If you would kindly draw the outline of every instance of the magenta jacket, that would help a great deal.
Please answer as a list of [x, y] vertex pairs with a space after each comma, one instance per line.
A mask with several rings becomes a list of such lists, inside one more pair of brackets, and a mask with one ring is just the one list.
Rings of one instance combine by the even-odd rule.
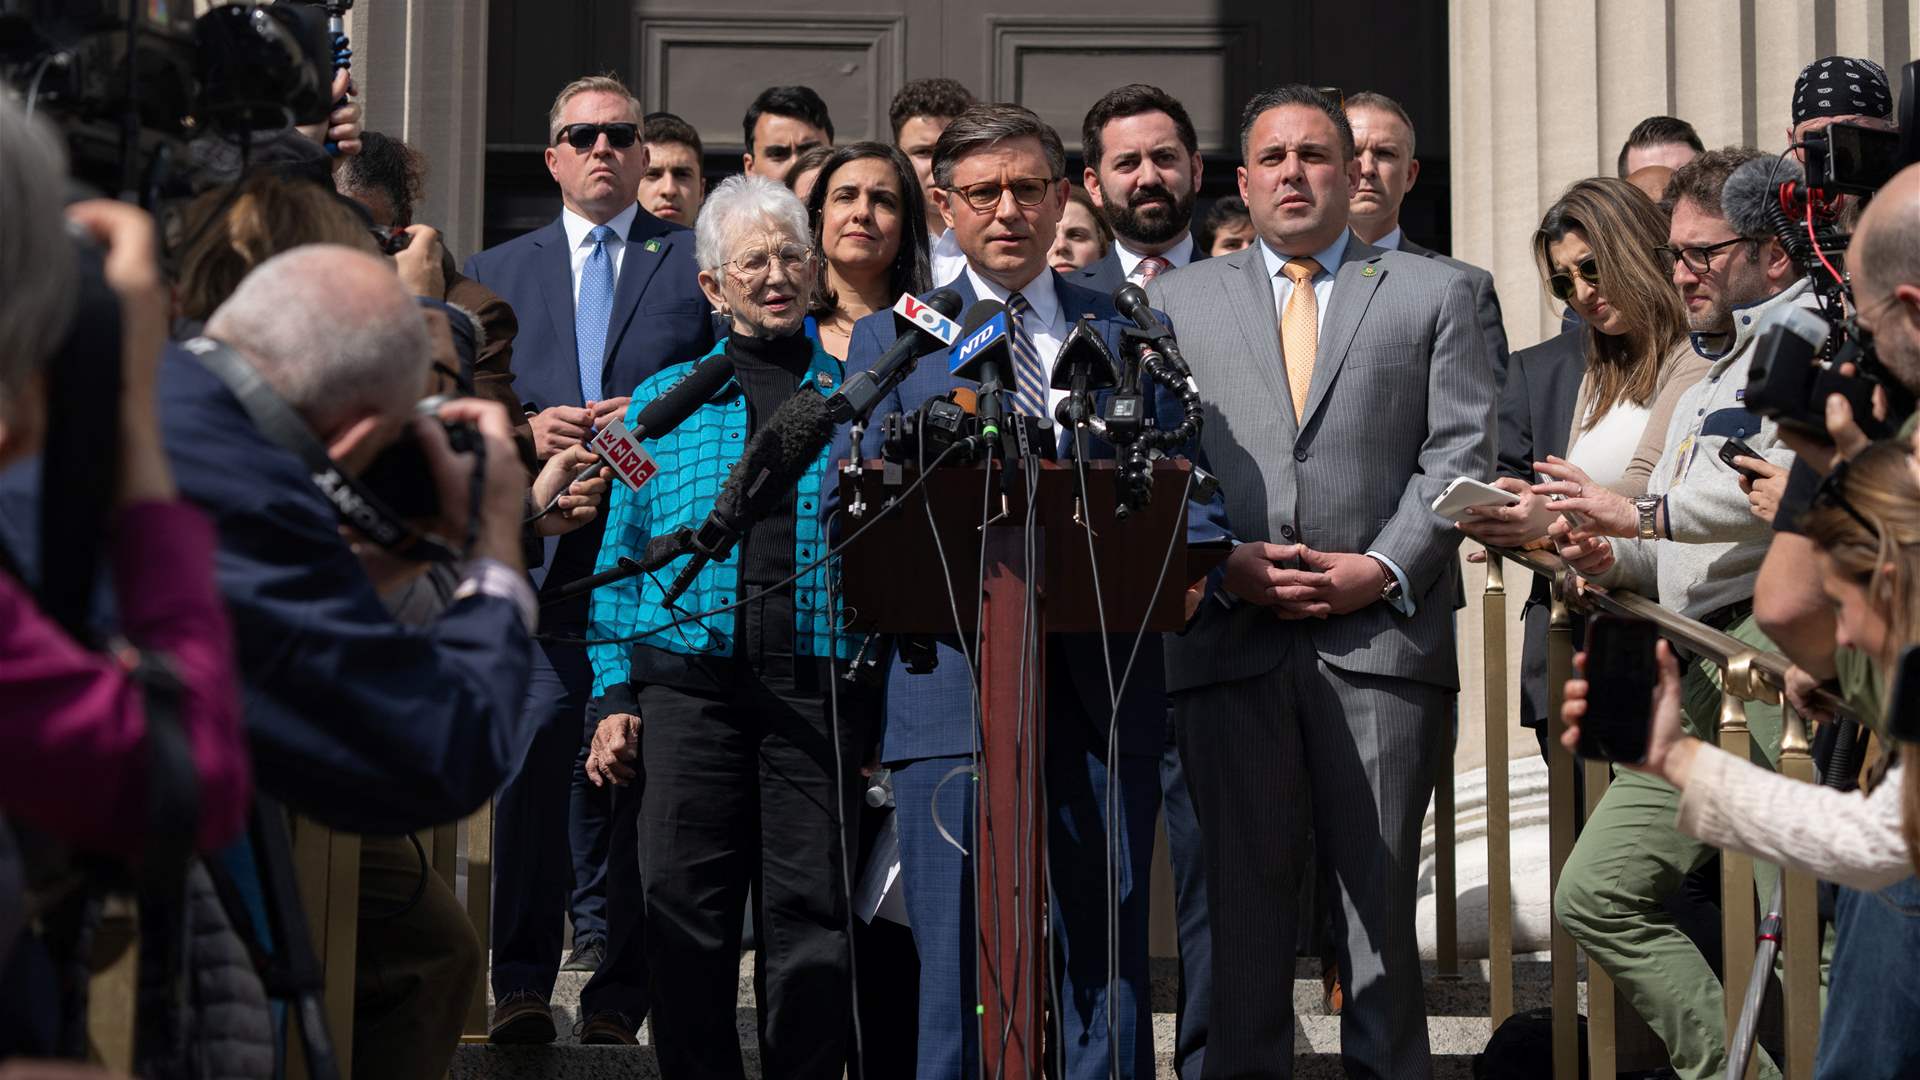
[[[0, 573], [0, 811], [81, 848], [132, 857], [144, 849], [146, 726], [143, 689], [130, 674], [131, 656], [115, 657], [86, 650], [39, 610], [19, 581]], [[140, 649], [169, 656], [185, 689], [178, 714], [198, 772], [200, 812], [196, 844], [202, 852], [219, 848], [242, 832], [250, 799], [249, 764], [241, 724], [229, 626], [213, 578], [215, 532], [203, 514], [181, 502], [144, 502], [121, 509], [112, 541], [112, 568], [122, 637]]]

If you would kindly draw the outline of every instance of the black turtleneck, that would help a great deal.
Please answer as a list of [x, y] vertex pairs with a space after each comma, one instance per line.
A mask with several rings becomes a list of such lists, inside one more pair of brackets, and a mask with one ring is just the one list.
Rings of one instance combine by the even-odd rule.
[[[733, 334], [727, 338], [726, 350], [735, 367], [735, 375], [747, 400], [749, 438], [763, 427], [774, 411], [800, 388], [813, 359], [813, 343], [803, 332], [776, 338], [756, 338]], [[795, 494], [789, 490], [774, 511], [750, 528], [740, 543], [741, 596], [785, 580], [795, 570]], [[794, 621], [792, 586], [742, 610], [738, 627], [742, 655], [791, 657], [793, 651]]]

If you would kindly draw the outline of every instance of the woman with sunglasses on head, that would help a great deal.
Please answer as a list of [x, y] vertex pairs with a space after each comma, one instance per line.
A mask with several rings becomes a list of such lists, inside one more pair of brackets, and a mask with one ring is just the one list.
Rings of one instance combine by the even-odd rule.
[[[1904, 765], [1910, 742], [1899, 742], [1892, 768], [1863, 796], [1787, 778], [1744, 761], [1682, 730], [1680, 671], [1669, 645], [1658, 645], [1660, 680], [1653, 699], [1647, 759], [1634, 768], [1656, 775], [1681, 791], [1678, 827], [1698, 839], [1839, 884], [1829, 991], [1814, 1074], [1850, 1080], [1920, 1076], [1920, 964], [1920, 878], [1920, 774]], [[1816, 549], [1822, 589], [1835, 613], [1835, 642], [1869, 655], [1883, 674], [1879, 710], [1898, 733], [1912, 734], [1917, 688], [1908, 686], [1905, 705], [1890, 699], [1899, 658], [1920, 632], [1920, 485], [1907, 444], [1890, 442], [1875, 444], [1830, 477], [1799, 524]], [[1567, 683], [1564, 743], [1573, 749], [1588, 708], [1588, 684], [1577, 677]]]
[[[589, 638], [635, 642], [590, 645], [599, 728], [586, 769], [593, 783], [626, 785], [644, 760], [645, 783], [622, 789], [615, 802], [614, 845], [628, 827], [636, 830], [646, 909], [637, 931], [651, 985], [652, 1030], [663, 1076], [670, 1078], [741, 1075], [735, 1012], [743, 912], [753, 883], [762, 1068], [768, 1076], [839, 1079], [846, 1064], [851, 1020], [848, 888], [850, 839], [839, 826], [861, 802], [855, 784], [875, 711], [839, 676], [859, 639], [839, 630], [836, 561], [818, 562], [828, 546], [821, 506], [829, 459], [824, 445], [800, 479], [741, 534], [733, 554], [704, 564], [683, 596], [670, 604], [665, 589], [687, 562], [604, 586], [594, 593]], [[666, 368], [637, 387], [625, 422], [686, 375], [694, 362], [724, 354], [733, 378], [683, 423], [647, 443], [661, 474], [651, 485], [615, 488], [597, 570], [640, 556], [653, 538], [703, 526], [735, 461], [790, 399], [831, 394], [839, 387], [843, 366], [802, 331], [820, 270], [804, 205], [775, 180], [745, 174], [726, 179], [704, 203], [695, 232], [700, 285], [730, 331], [708, 355]], [[628, 1042], [646, 1001], [630, 1006], [600, 992], [632, 964], [633, 936], [614, 913], [608, 958], [581, 995], [588, 1034], [617, 1021]]]
[[845, 361], [854, 324], [864, 316], [891, 308], [902, 293], [924, 294], [931, 286], [923, 197], [910, 161], [897, 149], [874, 141], [835, 147], [821, 163], [807, 199], [813, 242], [824, 264], [809, 304], [810, 328], [830, 355]]
[[[1549, 293], [1580, 315], [1584, 370], [1574, 389], [1569, 375], [1554, 401], [1528, 401], [1529, 350], [1517, 355], [1503, 407], [1501, 459], [1505, 473], [1492, 483], [1520, 497], [1512, 507], [1472, 507], [1457, 527], [1480, 543], [1507, 548], [1546, 546], [1548, 527], [1557, 515], [1549, 499], [1532, 491], [1532, 462], [1554, 456], [1575, 462], [1599, 483], [1627, 496], [1643, 494], [1677, 398], [1704, 375], [1710, 363], [1688, 345], [1686, 309], [1656, 249], [1667, 242], [1668, 215], [1630, 184], [1610, 177], [1577, 181], [1548, 209], [1532, 241], [1535, 257]], [[1547, 581], [1537, 577], [1528, 603], [1523, 652], [1522, 722], [1537, 729], [1545, 755]], [[1533, 430], [1535, 414], [1572, 418], [1563, 429]], [[1542, 394], [1555, 393], [1553, 379], [1536, 375]], [[1538, 347], [1543, 354], [1557, 347], [1551, 343]]]

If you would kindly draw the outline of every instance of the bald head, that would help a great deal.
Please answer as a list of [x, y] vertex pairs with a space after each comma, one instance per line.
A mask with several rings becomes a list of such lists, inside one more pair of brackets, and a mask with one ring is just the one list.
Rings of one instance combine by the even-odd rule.
[[318, 244], [298, 247], [261, 263], [207, 321], [206, 334], [239, 350], [324, 441], [364, 416], [404, 417], [426, 386], [431, 347], [424, 320], [388, 261], [344, 246]]
[[1854, 295], [1862, 324], [1873, 333], [1882, 359], [1910, 390], [1920, 391], [1920, 165], [1910, 165], [1895, 175], [1875, 196], [1863, 213], [1854, 232], [1849, 261]]
[[1627, 181], [1647, 195], [1649, 199], [1658, 204], [1663, 200], [1668, 183], [1675, 170], [1665, 165], [1647, 165], [1634, 170], [1624, 177]]

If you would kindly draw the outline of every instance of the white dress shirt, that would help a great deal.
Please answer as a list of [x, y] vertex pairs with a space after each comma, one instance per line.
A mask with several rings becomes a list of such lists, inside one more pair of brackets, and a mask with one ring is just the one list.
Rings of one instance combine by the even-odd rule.
[[[1322, 339], [1336, 276], [1351, 236], [1349, 231], [1343, 230], [1332, 244], [1312, 256], [1321, 268], [1310, 281], [1316, 298], [1318, 326]], [[1279, 314], [1284, 311], [1295, 285], [1281, 270], [1290, 257], [1277, 252], [1262, 239], [1260, 249], [1273, 283], [1275, 302], [1275, 324], [1277, 329]], [[1407, 575], [1395, 561], [1378, 551], [1367, 551], [1368, 555], [1378, 558], [1389, 567], [1402, 584], [1402, 595], [1393, 606], [1404, 615], [1411, 617], [1417, 608], [1414, 599], [1406, 589]], [[1328, 358], [1316, 355], [1316, 364]]]
[[[1126, 280], [1135, 284], [1143, 284], [1138, 265], [1148, 256], [1131, 251], [1123, 241], [1115, 240], [1115, 251]], [[1169, 269], [1180, 269], [1192, 261], [1195, 245], [1191, 232], [1185, 232], [1175, 246], [1159, 256], [1170, 263]]]
[[950, 285], [967, 269], [966, 256], [959, 247], [955, 230], [947, 229], [933, 243], [930, 249], [931, 279], [936, 287]]
[[[594, 246], [590, 234], [595, 225], [570, 209], [563, 207], [562, 222], [569, 244], [573, 299], [577, 309], [580, 293], [582, 269]], [[606, 248], [611, 260], [616, 288], [626, 246], [626, 237], [638, 212], [638, 204], [634, 203], [606, 223], [614, 234], [606, 240]]]
[[[1024, 324], [1038, 357], [1048, 372], [1049, 380], [1068, 331], [1055, 287], [1051, 269], [1043, 265], [1038, 275], [1019, 290], [1010, 290], [979, 275], [970, 265], [963, 262], [964, 273], [978, 299], [992, 298], [1004, 304], [1013, 291], [1019, 291], [1032, 309]], [[1049, 415], [1069, 395], [1067, 391], [1048, 389], [1047, 401]]]
[[[1321, 267], [1311, 280], [1317, 304], [1318, 327], [1323, 333], [1335, 278], [1351, 236], [1351, 232], [1343, 230], [1332, 244], [1311, 256]], [[1283, 272], [1284, 264], [1292, 257], [1277, 252], [1263, 239], [1258, 243], [1274, 288], [1276, 328], [1294, 288], [1293, 283]]]

